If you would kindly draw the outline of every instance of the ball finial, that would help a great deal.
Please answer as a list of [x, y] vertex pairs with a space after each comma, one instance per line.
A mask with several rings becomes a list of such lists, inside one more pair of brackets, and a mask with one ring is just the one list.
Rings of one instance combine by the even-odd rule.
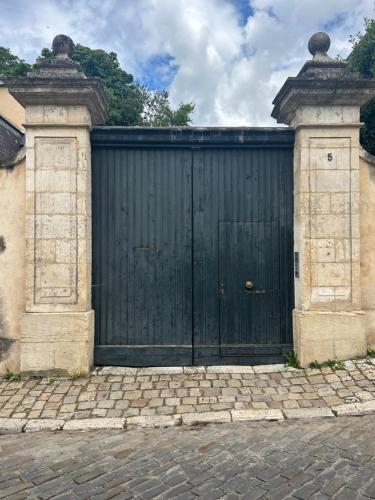
[[310, 39], [308, 43], [308, 49], [310, 53], [314, 56], [318, 53], [322, 54], [326, 54], [330, 48], [331, 42], [330, 38], [328, 34], [323, 32], [318, 32], [313, 35]]
[[71, 38], [63, 34], [55, 36], [52, 43], [52, 48], [54, 56], [60, 58], [70, 58], [74, 54], [75, 46]]

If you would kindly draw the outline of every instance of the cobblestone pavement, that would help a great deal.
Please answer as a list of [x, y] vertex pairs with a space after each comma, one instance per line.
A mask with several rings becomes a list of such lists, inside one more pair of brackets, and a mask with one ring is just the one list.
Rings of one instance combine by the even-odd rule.
[[285, 368], [281, 365], [254, 367], [240, 367], [146, 368], [142, 369], [106, 367], [95, 371], [91, 376], [74, 380], [46, 378], [27, 378], [18, 382], [0, 379], [0, 417], [19, 419], [58, 419], [65, 420], [99, 417], [126, 418], [137, 416], [157, 416], [180, 415], [183, 423], [192, 415], [222, 412], [224, 422], [233, 410], [270, 410], [287, 412], [298, 409], [308, 416], [309, 412], [321, 408], [333, 408], [339, 415], [342, 408], [355, 407], [358, 403], [375, 409], [375, 358], [366, 360], [345, 362], [343, 368], [335, 371], [330, 368], [299, 370]]
[[0, 498], [59, 499], [90, 498], [98, 500], [110, 498], [165, 499], [216, 498], [277, 499], [289, 498], [306, 499], [321, 499], [330, 498], [346, 500], [375, 498], [375, 429], [373, 416], [290, 421], [214, 424], [203, 426], [103, 431], [11, 434], [0, 436]]

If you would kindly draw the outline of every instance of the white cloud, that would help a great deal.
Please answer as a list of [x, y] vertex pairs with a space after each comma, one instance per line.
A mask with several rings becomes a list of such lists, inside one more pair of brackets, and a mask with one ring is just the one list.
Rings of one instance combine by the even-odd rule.
[[275, 125], [270, 116], [273, 98], [287, 76], [294, 76], [308, 57], [307, 40], [315, 31], [327, 29], [332, 39], [331, 55], [347, 55], [350, 49], [348, 37], [362, 28], [364, 16], [373, 16], [374, 0], [260, 0], [251, 0], [252, 16], [243, 24], [235, 7], [236, 0], [43, 0], [34, 3], [24, 0], [0, 1], [0, 45], [7, 46], [30, 61], [34, 59], [41, 47], [50, 45], [53, 36], [58, 33], [66, 33], [80, 43], [117, 52], [124, 67], [141, 79], [150, 58], [160, 55], [171, 55], [179, 68], [171, 81], [170, 92], [173, 102], [190, 101], [196, 102], [195, 125]]

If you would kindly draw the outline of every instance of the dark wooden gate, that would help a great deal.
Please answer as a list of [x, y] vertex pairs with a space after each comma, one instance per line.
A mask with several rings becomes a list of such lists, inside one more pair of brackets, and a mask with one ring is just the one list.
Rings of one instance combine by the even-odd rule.
[[292, 349], [293, 267], [293, 131], [288, 129], [154, 129], [99, 127], [92, 132], [93, 160], [93, 306], [95, 310], [95, 363], [132, 366], [210, 364], [248, 364], [281, 362], [283, 353]]

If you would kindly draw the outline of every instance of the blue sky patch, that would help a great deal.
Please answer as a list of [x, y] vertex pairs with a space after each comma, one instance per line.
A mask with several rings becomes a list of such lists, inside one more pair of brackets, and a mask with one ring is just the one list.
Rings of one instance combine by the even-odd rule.
[[229, 0], [230, 3], [235, 7], [239, 14], [241, 24], [244, 25], [246, 24], [248, 18], [253, 15], [253, 10], [250, 4], [250, 0]]
[[338, 27], [342, 26], [346, 20], [347, 18], [347, 13], [341, 13], [335, 16], [335, 17], [324, 24], [322, 28], [322, 31], [329, 32], [333, 30]]
[[178, 66], [174, 62], [174, 58], [167, 54], [165, 55], [156, 55], [149, 59], [146, 65], [143, 69], [142, 73], [139, 77], [140, 82], [144, 84], [152, 90], [161, 90], [168, 89], [174, 77], [178, 70]]

